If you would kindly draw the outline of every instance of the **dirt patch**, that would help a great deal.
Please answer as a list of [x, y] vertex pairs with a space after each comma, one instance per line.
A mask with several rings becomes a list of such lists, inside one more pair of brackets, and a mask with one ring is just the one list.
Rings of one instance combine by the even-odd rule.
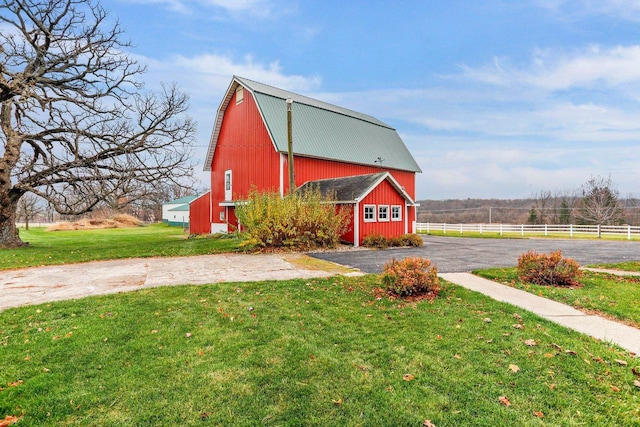
[[61, 231], [76, 230], [99, 229], [124, 228], [129, 228], [142, 226], [142, 222], [133, 216], [124, 214], [118, 214], [108, 218], [83, 219], [75, 222], [62, 222], [47, 228], [47, 231]]
[[359, 272], [358, 270], [328, 261], [310, 257], [306, 255], [298, 253], [291, 253], [289, 254], [284, 254], [283, 259], [295, 266], [302, 269], [314, 271], [324, 271], [339, 274], [346, 274]]

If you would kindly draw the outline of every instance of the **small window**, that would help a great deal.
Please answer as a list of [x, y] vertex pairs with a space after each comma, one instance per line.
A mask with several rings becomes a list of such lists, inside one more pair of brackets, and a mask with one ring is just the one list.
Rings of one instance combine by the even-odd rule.
[[382, 205], [378, 206], [378, 221], [381, 222], [388, 222], [389, 220], [389, 206], [387, 205]]
[[402, 219], [402, 207], [399, 205], [395, 205], [391, 207], [391, 220], [394, 221], [401, 221]]
[[244, 87], [240, 86], [236, 89], [236, 104], [238, 104], [242, 103], [243, 99], [243, 88]]
[[364, 208], [364, 221], [367, 222], [375, 222], [375, 210], [376, 206], [374, 205], [365, 205]]

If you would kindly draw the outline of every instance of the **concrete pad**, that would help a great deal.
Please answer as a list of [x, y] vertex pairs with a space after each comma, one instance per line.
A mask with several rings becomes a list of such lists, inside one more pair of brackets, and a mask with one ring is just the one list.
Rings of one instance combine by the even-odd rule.
[[94, 262], [4, 271], [0, 271], [0, 311], [8, 308], [97, 295], [131, 291], [151, 287], [187, 284], [195, 284], [273, 280], [285, 280], [299, 278], [330, 277], [337, 273], [318, 269], [306, 269], [288, 262], [282, 254], [253, 255], [239, 254], [221, 254], [185, 257], [130, 259]]
[[518, 289], [513, 288], [505, 285], [467, 273], [441, 273], [440, 277], [448, 281], [473, 291], [479, 292], [501, 302], [505, 302], [531, 312], [556, 323], [606, 342], [614, 343], [631, 352], [640, 355], [640, 330], [632, 327], [597, 316], [589, 315], [564, 304], [549, 300]]

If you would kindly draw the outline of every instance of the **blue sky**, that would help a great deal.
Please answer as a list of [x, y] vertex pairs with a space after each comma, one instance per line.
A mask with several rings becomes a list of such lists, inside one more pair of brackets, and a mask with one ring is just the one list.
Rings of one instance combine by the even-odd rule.
[[198, 176], [207, 179], [201, 168], [218, 106], [234, 74], [316, 98], [372, 115], [396, 128], [424, 172], [417, 176], [417, 199], [529, 197], [539, 190], [574, 190], [593, 176], [611, 177], [622, 196], [640, 196], [640, 0], [405, 0], [401, 1], [265, 0], [109, 0], [102, 3], [122, 25], [135, 47], [129, 52], [149, 67], [144, 79], [151, 90], [163, 82], [175, 82], [191, 96], [190, 115], [198, 121], [196, 158]]

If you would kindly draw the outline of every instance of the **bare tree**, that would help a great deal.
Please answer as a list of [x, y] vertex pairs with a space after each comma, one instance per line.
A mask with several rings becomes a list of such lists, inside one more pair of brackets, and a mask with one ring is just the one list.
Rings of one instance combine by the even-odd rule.
[[[625, 217], [625, 213], [623, 205], [619, 202], [619, 193], [614, 187], [610, 177], [606, 178], [599, 176], [593, 177], [582, 186], [577, 204], [577, 211], [576, 215], [578, 219], [587, 224], [605, 225], [616, 223], [621, 223]], [[598, 236], [600, 239], [601, 235], [599, 230]]]
[[152, 183], [179, 182], [181, 176], [192, 173], [189, 161], [195, 127], [191, 119], [185, 116], [189, 99], [173, 85], [163, 87], [159, 94], [144, 92], [139, 78], [145, 69], [123, 52], [130, 44], [122, 40], [123, 31], [118, 24], [110, 25], [105, 11], [96, 0], [0, 0], [0, 206], [0, 247], [22, 246], [15, 224], [18, 201], [28, 192], [43, 197], [60, 214], [77, 214], [89, 211], [105, 199], [128, 189]]
[[25, 230], [29, 230], [29, 222], [44, 212], [43, 207], [39, 198], [33, 194], [28, 193], [21, 197], [18, 203], [17, 212], [17, 219], [23, 220], [25, 224]]

